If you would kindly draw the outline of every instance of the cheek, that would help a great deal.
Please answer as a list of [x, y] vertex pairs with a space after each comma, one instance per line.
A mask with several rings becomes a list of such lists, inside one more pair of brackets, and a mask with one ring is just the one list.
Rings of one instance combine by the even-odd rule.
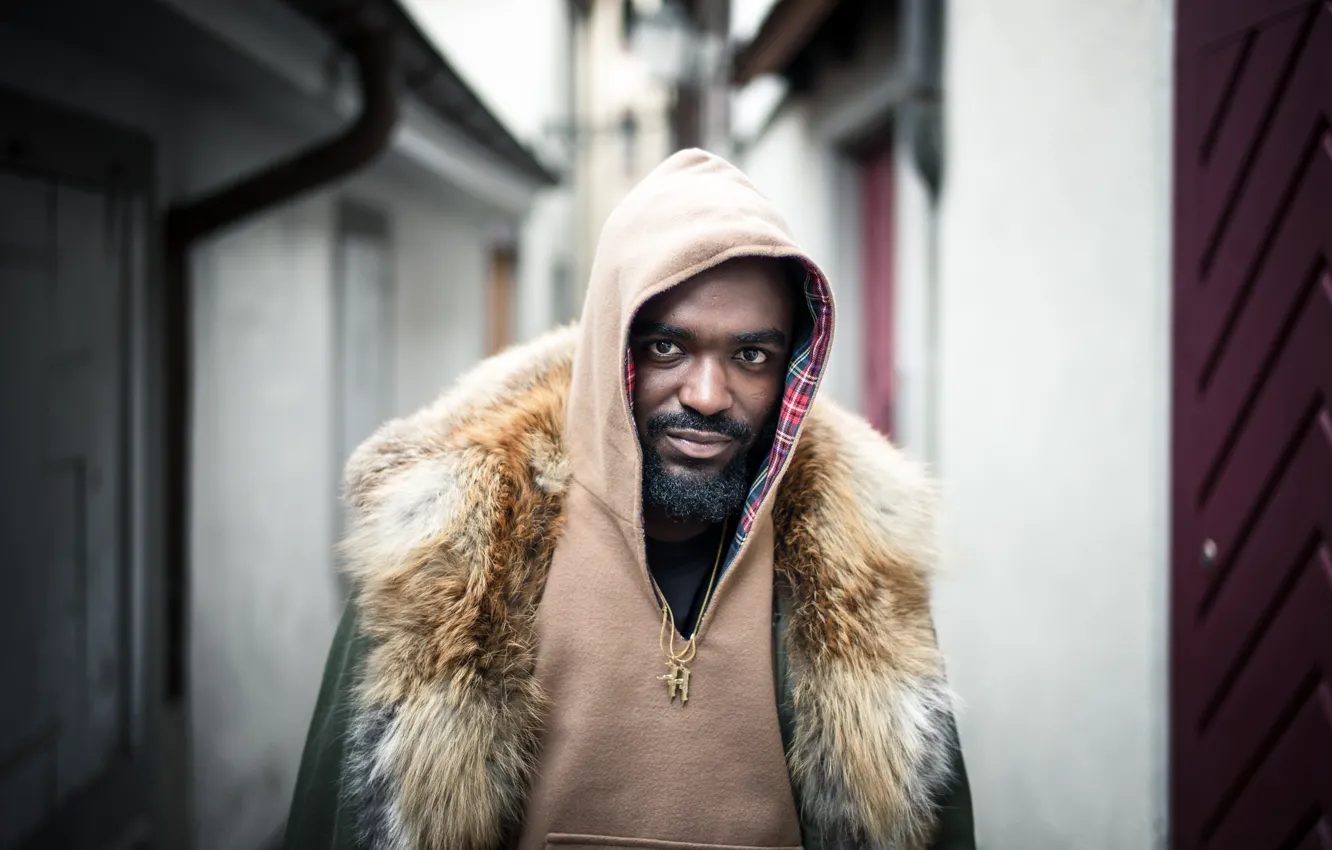
[[655, 369], [636, 369], [633, 393], [634, 417], [641, 432], [648, 418], [658, 411], [671, 394], [671, 387]]
[[761, 392], [761, 402], [765, 412], [775, 410], [781, 403], [785, 390], [785, 368], [770, 376], [765, 382]]
[[744, 415], [747, 422], [757, 433], [765, 425], [768, 419], [778, 414], [785, 389], [784, 373], [768, 378], [758, 383], [747, 394]]

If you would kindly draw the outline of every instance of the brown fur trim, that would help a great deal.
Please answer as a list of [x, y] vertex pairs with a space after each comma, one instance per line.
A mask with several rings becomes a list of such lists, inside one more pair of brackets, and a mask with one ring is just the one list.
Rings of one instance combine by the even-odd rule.
[[[366, 843], [377, 850], [498, 847], [519, 823], [537, 759], [536, 745], [545, 707], [535, 679], [533, 622], [559, 532], [569, 472], [561, 431], [576, 335], [564, 328], [482, 364], [432, 406], [380, 429], [349, 461], [346, 487], [354, 528], [344, 546], [372, 649], [357, 695], [348, 784], [365, 822]], [[827, 832], [886, 850], [916, 848], [933, 821], [930, 796], [947, 771], [948, 697], [928, 613], [933, 497], [927, 478], [861, 420], [823, 402], [815, 404], [776, 498], [776, 565], [791, 587], [794, 603], [788, 646], [797, 710], [790, 766], [807, 817]]]
[[934, 801], [950, 770], [948, 728], [952, 704], [935, 639], [929, 605], [934, 495], [928, 478], [863, 421], [829, 404], [815, 404], [774, 506], [775, 567], [790, 588], [793, 604], [786, 642], [795, 704], [795, 733], [788, 759], [805, 818], [833, 836], [873, 847], [905, 850], [925, 845], [936, 821]]
[[377, 849], [496, 847], [521, 816], [536, 760], [537, 735], [544, 707], [534, 676], [533, 619], [560, 527], [567, 472], [559, 446], [573, 338], [567, 330], [485, 364], [427, 410], [381, 428], [349, 461], [346, 498], [353, 511], [353, 530], [344, 547], [357, 588], [364, 628], [374, 644], [357, 696], [348, 782], [368, 845]]

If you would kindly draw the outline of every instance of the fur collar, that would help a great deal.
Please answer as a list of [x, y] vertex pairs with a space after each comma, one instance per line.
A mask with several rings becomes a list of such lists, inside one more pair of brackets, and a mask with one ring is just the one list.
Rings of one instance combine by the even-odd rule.
[[[375, 850], [500, 847], [521, 817], [538, 756], [536, 743], [545, 706], [534, 676], [533, 620], [561, 523], [569, 468], [561, 434], [576, 332], [567, 327], [482, 363], [433, 405], [406, 419], [387, 423], [353, 455], [345, 484], [354, 527], [344, 547], [371, 650], [357, 693], [347, 782]], [[950, 702], [929, 614], [933, 500], [929, 479], [863, 421], [821, 400], [814, 405], [774, 505], [776, 571], [790, 584], [793, 606], [786, 642], [797, 711], [789, 768], [805, 822], [882, 850], [921, 847], [935, 820], [932, 799], [949, 772], [947, 730]]]

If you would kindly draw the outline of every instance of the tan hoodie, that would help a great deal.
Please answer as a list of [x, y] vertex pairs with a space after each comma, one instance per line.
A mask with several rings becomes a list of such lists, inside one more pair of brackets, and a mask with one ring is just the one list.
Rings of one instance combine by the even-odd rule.
[[[930, 618], [934, 496], [929, 478], [862, 420], [825, 400], [809, 405], [830, 334], [831, 308], [822, 276], [793, 244], [772, 208], [735, 169], [706, 154], [687, 152], [672, 158], [628, 197], [606, 226], [583, 327], [562, 329], [478, 364], [430, 406], [381, 427], [347, 463], [346, 493], [353, 528], [342, 546], [355, 592], [330, 657], [291, 819], [290, 845], [383, 850], [495, 850], [511, 846], [794, 847], [798, 841], [793, 795], [813, 844], [904, 850], [925, 847], [937, 823], [936, 802], [950, 769], [950, 697]], [[744, 524], [749, 527], [702, 625], [689, 705], [668, 702], [657, 645], [660, 614], [651, 594], [642, 546], [639, 447], [628, 411], [626, 331], [642, 301], [714, 263], [738, 254], [794, 257], [808, 267], [807, 292], [823, 323], [805, 367], [790, 372], [779, 438]], [[785, 765], [777, 725], [770, 614], [774, 571], [788, 590], [780, 657], [793, 710]]]
[[[772, 494], [784, 471], [832, 341], [832, 305], [826, 281], [813, 262], [796, 246], [783, 219], [742, 173], [715, 156], [692, 149], [669, 158], [623, 200], [603, 229], [591, 277], [574, 366], [565, 427], [572, 470], [565, 532], [554, 554], [537, 620], [537, 677], [551, 707], [520, 844], [521, 848], [619, 846], [650, 847], [800, 847], [800, 829], [778, 725], [772, 647], [773, 558]], [[658, 644], [662, 617], [647, 571], [641, 515], [641, 455], [626, 378], [629, 324], [648, 298], [737, 255], [790, 258], [805, 266], [813, 330], [808, 349], [799, 350], [789, 376], [778, 437], [756, 485], [714, 599], [699, 629], [688, 705], [670, 701], [661, 676], [667, 670]]]

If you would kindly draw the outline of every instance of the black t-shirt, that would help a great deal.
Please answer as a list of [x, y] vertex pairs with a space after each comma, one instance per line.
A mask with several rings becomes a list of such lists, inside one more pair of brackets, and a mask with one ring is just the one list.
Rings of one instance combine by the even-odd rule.
[[712, 570], [717, 559], [719, 542], [724, 529], [719, 525], [691, 539], [675, 542], [661, 541], [647, 536], [645, 540], [647, 561], [653, 577], [669, 605], [675, 619], [677, 631], [686, 638], [692, 635], [697, 626]]

